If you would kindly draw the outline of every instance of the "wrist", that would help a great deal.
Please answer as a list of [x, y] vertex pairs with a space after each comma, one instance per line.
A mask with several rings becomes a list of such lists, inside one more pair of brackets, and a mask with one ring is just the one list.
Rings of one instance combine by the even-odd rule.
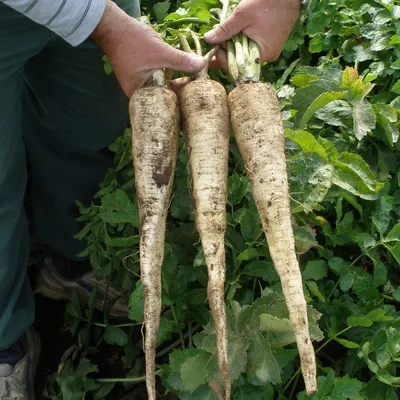
[[107, 0], [106, 8], [100, 21], [92, 33], [90, 37], [107, 55], [110, 49], [111, 50], [120, 39], [122, 34], [126, 29], [128, 24], [130, 24], [130, 17], [111, 0]]

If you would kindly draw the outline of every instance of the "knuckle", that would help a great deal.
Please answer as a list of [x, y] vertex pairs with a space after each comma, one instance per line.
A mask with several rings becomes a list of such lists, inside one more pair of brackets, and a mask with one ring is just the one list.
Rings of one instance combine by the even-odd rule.
[[181, 51], [176, 51], [174, 55], [174, 62], [176, 67], [181, 67], [183, 65], [184, 59], [184, 53]]
[[233, 36], [231, 34], [231, 32], [228, 24], [225, 23], [218, 26], [220, 27], [218, 28], [224, 36], [229, 37]]

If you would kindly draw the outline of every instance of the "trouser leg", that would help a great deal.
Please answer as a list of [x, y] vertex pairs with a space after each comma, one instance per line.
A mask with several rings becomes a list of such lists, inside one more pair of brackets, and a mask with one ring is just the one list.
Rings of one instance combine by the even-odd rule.
[[0, 2], [0, 349], [6, 348], [18, 339], [32, 322], [34, 317], [34, 305], [32, 293], [26, 275], [29, 242], [28, 229], [23, 203], [26, 181], [26, 167], [24, 146], [21, 129], [21, 96], [24, 84], [23, 78], [24, 66], [28, 59], [38, 53], [51, 38], [51, 33]]
[[[26, 144], [31, 181], [30, 181], [33, 216], [34, 231], [50, 248], [70, 259], [78, 259], [77, 254], [84, 249], [85, 243], [72, 238], [81, 228], [76, 220], [78, 213], [76, 200], [89, 204], [98, 188], [107, 168], [112, 165], [113, 159], [108, 147], [123, 131], [128, 125], [128, 100], [122, 91], [114, 75], [106, 75], [104, 69], [103, 54], [95, 44], [88, 40], [78, 47], [72, 47], [57, 37], [36, 57], [27, 64], [25, 75], [28, 87], [24, 94], [23, 121], [24, 140]], [[115, 2], [132, 15], [135, 9], [135, 2], [123, 0]]]

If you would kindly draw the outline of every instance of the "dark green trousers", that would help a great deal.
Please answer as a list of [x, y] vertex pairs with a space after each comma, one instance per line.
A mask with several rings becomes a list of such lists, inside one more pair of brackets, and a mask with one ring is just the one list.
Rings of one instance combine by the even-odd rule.
[[[115, 76], [104, 73], [101, 51], [89, 40], [74, 48], [44, 27], [37, 24], [0, 2], [0, 349], [7, 347], [19, 338], [34, 319], [34, 303], [31, 289], [26, 276], [29, 243], [28, 226], [23, 203], [29, 169], [29, 184], [33, 215], [33, 232], [51, 248], [65, 256], [74, 259], [84, 244], [72, 238], [80, 229], [76, 221], [77, 213], [76, 200], [89, 203], [108, 167], [112, 165], [112, 157], [107, 148], [128, 124], [128, 100], [121, 90]], [[138, 7], [134, 0], [116, 0], [117, 4], [131, 15], [136, 16]]]

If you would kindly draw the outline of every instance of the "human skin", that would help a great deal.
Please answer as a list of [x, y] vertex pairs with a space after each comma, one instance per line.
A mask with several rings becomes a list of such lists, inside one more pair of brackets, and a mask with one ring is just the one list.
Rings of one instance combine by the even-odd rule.
[[[235, 9], [233, 13], [221, 24], [216, 26], [204, 36], [205, 41], [211, 44], [219, 44], [225, 42], [240, 32], [242, 32], [258, 44], [261, 62], [270, 61], [274, 61], [278, 58], [287, 39], [297, 20], [300, 9], [300, 0], [242, 0]], [[217, 61], [222, 67], [226, 67], [226, 54], [223, 52], [218, 52]]]
[[91, 37], [108, 57], [118, 80], [125, 94], [129, 97], [138, 89], [145, 85], [155, 70], [161, 68], [171, 69], [189, 73], [199, 72], [205, 65], [204, 59], [194, 54], [189, 54], [174, 48], [163, 41], [158, 33], [145, 24], [131, 17], [110, 0], [108, 0], [105, 11], [98, 25], [92, 33]]

